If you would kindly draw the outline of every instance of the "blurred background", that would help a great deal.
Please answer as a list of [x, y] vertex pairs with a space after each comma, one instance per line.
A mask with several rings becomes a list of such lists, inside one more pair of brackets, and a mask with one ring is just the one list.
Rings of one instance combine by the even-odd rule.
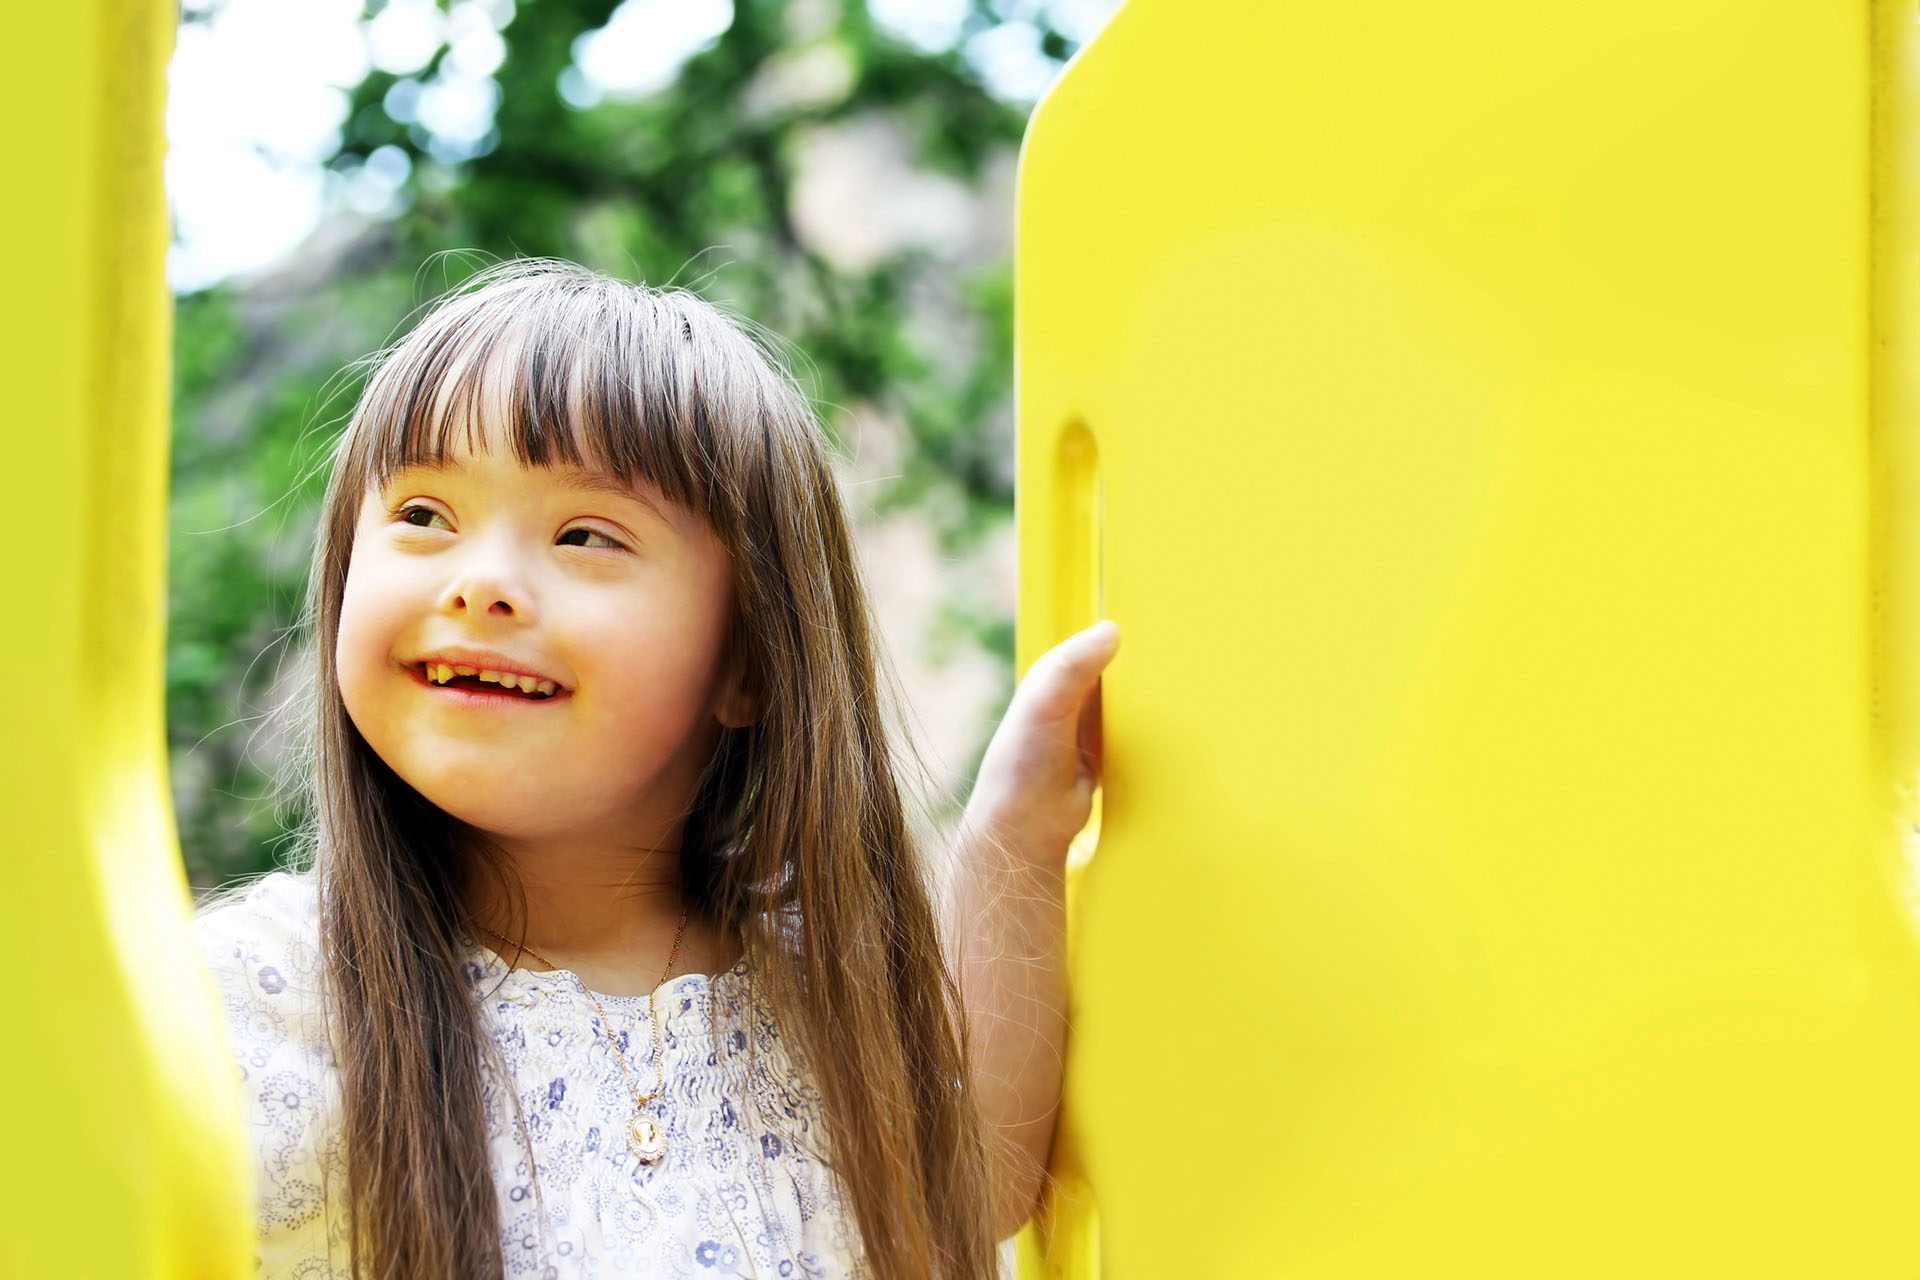
[[302, 661], [297, 621], [328, 447], [346, 423], [365, 373], [348, 365], [398, 337], [421, 304], [497, 257], [550, 254], [649, 285], [683, 285], [775, 331], [832, 436], [882, 634], [908, 698], [917, 746], [933, 772], [935, 819], [954, 815], [1011, 690], [1014, 596], [1011, 284], [1014, 176], [1026, 115], [1066, 62], [1107, 21], [1116, 0], [186, 0], [169, 78], [167, 189], [174, 227], [167, 270], [177, 301], [166, 681], [173, 796], [190, 884], [201, 890], [278, 865], [292, 814], [276, 811], [270, 782], [286, 745], [270, 714]]

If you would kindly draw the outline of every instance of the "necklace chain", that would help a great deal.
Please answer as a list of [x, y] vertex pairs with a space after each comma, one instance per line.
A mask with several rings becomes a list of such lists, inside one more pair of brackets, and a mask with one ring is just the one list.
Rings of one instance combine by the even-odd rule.
[[[652, 1035], [653, 1056], [656, 1069], [656, 1087], [642, 1096], [635, 1087], [624, 1055], [604, 1008], [576, 972], [573, 976], [599, 1012], [608, 1041], [617, 1054], [623, 1077], [634, 1096], [637, 1111], [664, 1091], [664, 1071], [660, 1056], [659, 1023], [655, 1001], [657, 989], [667, 981], [682, 941], [691, 905], [683, 912], [673, 945], [659, 983], [648, 994], [649, 1024]], [[532, 956], [551, 969], [559, 968], [524, 942], [515, 942], [483, 926], [475, 926], [492, 937]]]

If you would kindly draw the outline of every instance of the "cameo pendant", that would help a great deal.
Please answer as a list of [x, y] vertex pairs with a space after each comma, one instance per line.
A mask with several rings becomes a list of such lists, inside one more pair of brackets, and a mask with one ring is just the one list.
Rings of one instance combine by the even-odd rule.
[[630, 1128], [630, 1139], [632, 1147], [639, 1160], [646, 1163], [653, 1163], [664, 1155], [666, 1144], [666, 1135], [664, 1126], [659, 1119], [643, 1111], [635, 1116]]

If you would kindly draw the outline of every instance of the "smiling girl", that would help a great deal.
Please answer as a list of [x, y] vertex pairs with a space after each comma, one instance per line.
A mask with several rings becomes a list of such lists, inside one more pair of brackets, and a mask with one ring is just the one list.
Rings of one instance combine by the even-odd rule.
[[301, 694], [295, 774], [311, 812], [299, 871], [277, 871], [215, 896], [193, 925], [225, 997], [256, 1159], [262, 1275], [445, 1279], [511, 1275], [982, 1277], [1036, 1200], [1058, 1095], [1064, 995], [1060, 882], [1067, 841], [1085, 821], [1100, 768], [1095, 684], [1118, 639], [1110, 623], [1068, 639], [1034, 665], [988, 749], [942, 894], [906, 819], [880, 700], [885, 669], [818, 419], [778, 361], [712, 305], [550, 261], [517, 260], [486, 271], [444, 300], [378, 362], [332, 457], [306, 605], [314, 658]]

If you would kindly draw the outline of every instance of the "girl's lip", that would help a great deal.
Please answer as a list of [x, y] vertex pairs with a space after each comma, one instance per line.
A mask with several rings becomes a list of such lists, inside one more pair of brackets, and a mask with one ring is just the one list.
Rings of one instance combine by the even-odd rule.
[[539, 698], [499, 692], [474, 690], [455, 686], [439, 686], [428, 679], [421, 664], [408, 664], [407, 670], [413, 680], [434, 694], [457, 705], [494, 708], [513, 705], [538, 706], [551, 704], [571, 696], [571, 691], [559, 690], [549, 697]]

